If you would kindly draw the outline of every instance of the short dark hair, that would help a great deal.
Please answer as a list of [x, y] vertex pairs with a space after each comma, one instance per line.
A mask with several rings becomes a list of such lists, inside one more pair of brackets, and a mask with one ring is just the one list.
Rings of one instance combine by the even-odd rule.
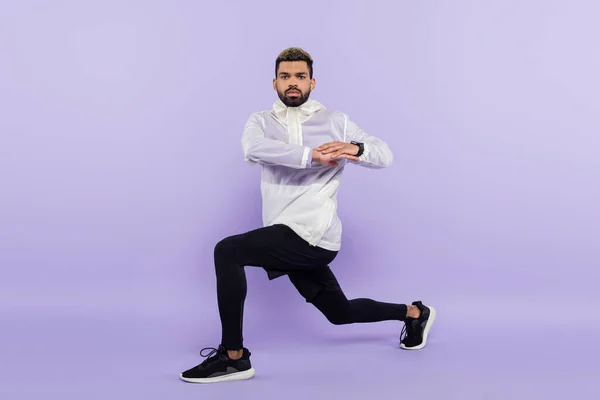
[[307, 63], [309, 71], [309, 76], [311, 80], [313, 76], [313, 60], [309, 53], [302, 49], [297, 47], [291, 47], [282, 51], [279, 55], [276, 60], [275, 72], [275, 76], [277, 77], [278, 69], [281, 62], [304, 61]]

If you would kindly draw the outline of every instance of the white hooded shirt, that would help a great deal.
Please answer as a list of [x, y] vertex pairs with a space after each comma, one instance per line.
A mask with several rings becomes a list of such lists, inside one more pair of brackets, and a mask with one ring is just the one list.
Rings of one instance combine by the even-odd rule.
[[[280, 100], [276, 100], [272, 109], [251, 114], [245, 125], [241, 141], [245, 161], [252, 166], [258, 164], [262, 166], [261, 183], [263, 225], [268, 226], [279, 224], [286, 225], [311, 245], [338, 252], [341, 248], [342, 224], [337, 213], [337, 194], [345, 166], [348, 162], [370, 168], [384, 168], [390, 166], [393, 160], [393, 155], [387, 144], [377, 137], [368, 135], [342, 112], [328, 109], [316, 100], [310, 100], [298, 107], [288, 107]], [[312, 162], [312, 150], [326, 143], [336, 141], [349, 143], [353, 141], [364, 143], [364, 151], [358, 162], [341, 159], [338, 167], [324, 166], [317, 162]]]

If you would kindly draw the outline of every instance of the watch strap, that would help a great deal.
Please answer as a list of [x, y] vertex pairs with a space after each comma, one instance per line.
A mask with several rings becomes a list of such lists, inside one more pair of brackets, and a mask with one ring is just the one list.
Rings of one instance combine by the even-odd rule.
[[359, 150], [357, 154], [356, 153], [356, 157], [360, 157], [364, 152], [364, 144], [360, 142], [352, 141], [351, 140], [351, 144], [357, 145], [359, 148]]

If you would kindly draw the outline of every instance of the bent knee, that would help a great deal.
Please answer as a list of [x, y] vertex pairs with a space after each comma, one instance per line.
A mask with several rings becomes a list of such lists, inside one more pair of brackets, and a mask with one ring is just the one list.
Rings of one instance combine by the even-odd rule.
[[351, 318], [350, 320], [349, 316], [343, 315], [327, 315], [326, 317], [331, 324], [336, 325], [341, 325], [350, 324], [351, 322]]
[[230, 257], [236, 253], [236, 249], [239, 245], [239, 240], [237, 236], [230, 236], [218, 242], [215, 246], [214, 250], [214, 254], [215, 258]]
[[334, 325], [342, 325], [349, 324], [353, 322], [352, 313], [348, 310], [340, 310], [338, 309], [334, 311], [323, 312], [323, 314], [330, 323]]
[[308, 301], [314, 305], [332, 325], [342, 325], [349, 324], [354, 322], [354, 315], [352, 307], [349, 301], [345, 298], [340, 290], [326, 290], [320, 291]]

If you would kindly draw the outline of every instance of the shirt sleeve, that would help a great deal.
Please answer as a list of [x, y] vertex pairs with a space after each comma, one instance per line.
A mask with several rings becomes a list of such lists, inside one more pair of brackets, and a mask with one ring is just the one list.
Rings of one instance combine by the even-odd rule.
[[250, 165], [260, 164], [269, 165], [279, 165], [299, 169], [306, 169], [311, 165], [312, 157], [312, 151], [310, 147], [285, 143], [279, 140], [269, 139], [265, 137], [263, 128], [260, 120], [260, 116], [255, 113], [250, 116], [245, 125], [241, 141], [244, 157], [244, 161]]
[[348, 162], [369, 168], [378, 169], [390, 167], [393, 162], [393, 154], [387, 143], [378, 137], [369, 135], [354, 122], [345, 115], [345, 120], [344, 124], [345, 128], [345, 137], [347, 142], [355, 141], [364, 144], [364, 153], [359, 157], [360, 161], [358, 162], [347, 160]]

